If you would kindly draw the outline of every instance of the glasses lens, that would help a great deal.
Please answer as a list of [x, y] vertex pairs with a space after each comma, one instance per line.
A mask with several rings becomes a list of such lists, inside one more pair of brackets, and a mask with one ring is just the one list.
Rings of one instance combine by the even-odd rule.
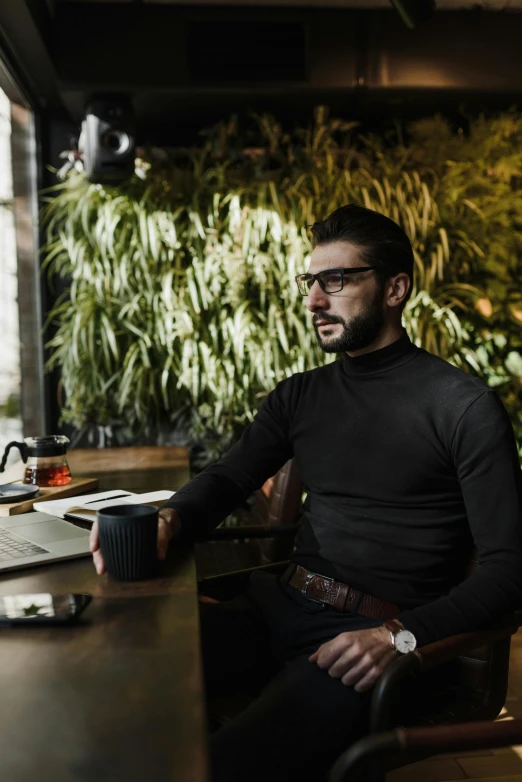
[[320, 275], [320, 279], [322, 284], [321, 286], [325, 292], [331, 293], [339, 291], [343, 288], [342, 281], [342, 272], [338, 271], [332, 271], [330, 272], [325, 272]]
[[[319, 279], [321, 287], [325, 292], [330, 293], [341, 291], [343, 287], [343, 274], [339, 271], [325, 271], [319, 275]], [[313, 275], [304, 274], [298, 276], [297, 279], [298, 288], [301, 295], [306, 296], [308, 295], [313, 284], [314, 280]]]
[[297, 281], [299, 292], [302, 296], [307, 296], [314, 281], [312, 277], [308, 275], [304, 274], [297, 277]]

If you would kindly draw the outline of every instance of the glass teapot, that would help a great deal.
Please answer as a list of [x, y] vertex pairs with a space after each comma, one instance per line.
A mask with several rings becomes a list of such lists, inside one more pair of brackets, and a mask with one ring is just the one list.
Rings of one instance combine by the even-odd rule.
[[0, 466], [0, 472], [4, 471], [10, 449], [14, 447], [19, 448], [23, 461], [26, 465], [23, 483], [40, 486], [61, 486], [69, 483], [72, 479], [66, 456], [66, 447], [70, 441], [66, 436], [58, 435], [52, 435], [41, 437], [28, 437], [22, 442], [11, 441], [6, 447]]

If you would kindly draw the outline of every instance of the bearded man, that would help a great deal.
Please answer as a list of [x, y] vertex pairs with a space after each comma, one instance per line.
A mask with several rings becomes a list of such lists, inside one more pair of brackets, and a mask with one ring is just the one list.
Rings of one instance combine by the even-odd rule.
[[[286, 378], [275, 386], [238, 442], [223, 457], [180, 489], [160, 512], [159, 556], [180, 536], [196, 539], [215, 527], [291, 458], [296, 460], [307, 494], [290, 566], [283, 576], [257, 572], [245, 592], [231, 600], [201, 607], [202, 647], [208, 693], [250, 686], [257, 696], [241, 714], [210, 735], [213, 782], [319, 782], [349, 743], [365, 733], [371, 689], [382, 672], [397, 655], [457, 633], [478, 630], [510, 612], [522, 602], [522, 534], [520, 468], [513, 431], [506, 412], [495, 392], [482, 382], [412, 343], [402, 324], [402, 313], [411, 291], [414, 261], [410, 240], [395, 222], [367, 208], [348, 204], [312, 227], [314, 246], [308, 271], [295, 279], [310, 311], [320, 347], [326, 352], [344, 354], [341, 360]], [[466, 580], [465, 569], [472, 546], [477, 546], [480, 568]], [[104, 569], [94, 527], [92, 548], [98, 573]]]

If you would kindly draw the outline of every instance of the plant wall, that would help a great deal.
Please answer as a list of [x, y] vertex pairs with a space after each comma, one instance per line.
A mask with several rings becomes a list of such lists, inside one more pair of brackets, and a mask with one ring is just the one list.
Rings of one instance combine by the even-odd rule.
[[522, 296], [520, 282], [522, 243], [522, 116], [513, 110], [493, 119], [472, 119], [466, 133], [453, 129], [441, 116], [420, 121], [385, 137], [359, 133], [357, 124], [329, 118], [326, 108], [317, 109], [309, 127], [285, 132], [272, 116], [255, 116], [253, 126], [243, 130], [234, 118], [210, 130], [199, 149], [150, 150], [137, 160], [136, 176], [118, 187], [94, 185], [75, 169], [47, 195], [43, 215], [47, 238], [44, 254], [50, 285], [57, 274], [71, 284], [48, 316], [57, 329], [49, 343], [49, 368], [59, 366], [61, 377], [62, 418], [84, 432], [104, 427], [114, 443], [152, 440], [189, 443], [194, 471], [216, 460], [239, 437], [266, 395], [280, 379], [337, 359], [318, 349], [311, 318], [293, 278], [307, 268], [310, 251], [309, 226], [343, 204], [354, 202], [381, 211], [402, 225], [414, 245], [416, 269], [414, 292], [405, 312], [405, 325], [415, 343], [482, 378], [501, 395], [522, 444]]

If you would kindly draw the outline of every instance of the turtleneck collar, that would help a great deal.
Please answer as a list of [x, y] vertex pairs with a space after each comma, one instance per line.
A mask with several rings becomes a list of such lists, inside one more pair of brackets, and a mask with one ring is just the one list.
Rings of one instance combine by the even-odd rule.
[[345, 354], [342, 363], [343, 369], [346, 374], [352, 375], [356, 374], [365, 375], [371, 375], [385, 372], [407, 363], [417, 355], [418, 349], [411, 341], [407, 333], [405, 331], [402, 336], [392, 343], [384, 347], [355, 357], [351, 357]]

